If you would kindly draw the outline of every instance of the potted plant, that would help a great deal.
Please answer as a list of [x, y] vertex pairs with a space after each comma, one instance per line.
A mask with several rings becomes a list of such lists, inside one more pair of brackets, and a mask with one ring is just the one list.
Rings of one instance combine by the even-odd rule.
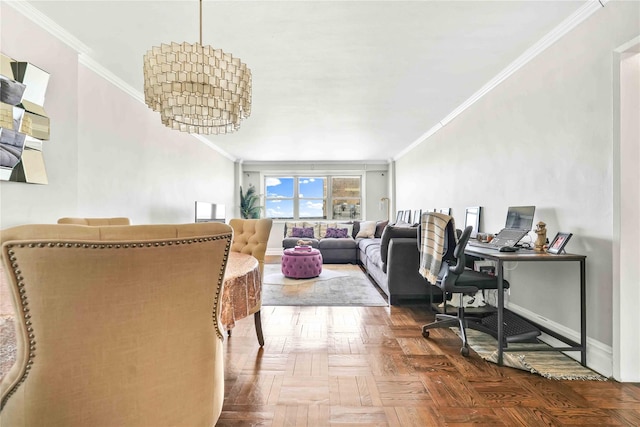
[[259, 207], [259, 196], [256, 192], [254, 185], [249, 185], [245, 194], [240, 186], [240, 210], [241, 218], [246, 219], [255, 219], [260, 218], [261, 205]]

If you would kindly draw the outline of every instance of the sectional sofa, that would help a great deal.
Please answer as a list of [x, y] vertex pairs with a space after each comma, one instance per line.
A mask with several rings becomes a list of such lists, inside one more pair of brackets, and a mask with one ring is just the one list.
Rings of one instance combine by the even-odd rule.
[[[374, 222], [374, 228], [370, 222], [355, 221], [348, 223], [316, 222], [286, 222], [285, 227], [283, 245], [284, 249], [295, 247], [300, 240], [305, 240], [322, 253], [324, 264], [335, 263], [358, 263], [380, 288], [387, 294], [390, 304], [395, 305], [403, 301], [416, 300], [425, 300], [429, 298], [431, 285], [418, 273], [420, 258], [418, 243], [417, 228], [407, 224], [390, 225], [381, 221]], [[347, 237], [327, 237], [328, 228], [347, 228]], [[300, 228], [306, 228], [307, 234], [313, 232], [312, 237], [301, 237]], [[440, 295], [438, 288], [433, 287], [433, 295]], [[363, 228], [369, 231], [363, 234]]]
[[[309, 222], [300, 221], [296, 222], [286, 222], [284, 230], [283, 249], [294, 248], [300, 240], [306, 241], [313, 247], [321, 251], [324, 264], [332, 264], [357, 263], [357, 244], [352, 234], [353, 230], [353, 223], [323, 222]], [[327, 237], [327, 229], [347, 229], [346, 237]], [[307, 234], [298, 231], [305, 230]]]

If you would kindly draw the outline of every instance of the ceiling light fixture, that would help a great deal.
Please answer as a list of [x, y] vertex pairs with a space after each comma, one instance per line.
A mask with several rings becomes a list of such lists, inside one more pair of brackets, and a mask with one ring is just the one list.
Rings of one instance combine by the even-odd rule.
[[200, 43], [174, 43], [155, 46], [144, 55], [144, 85], [145, 103], [155, 111], [160, 113], [162, 123], [170, 128], [186, 132], [200, 134], [224, 134], [233, 132], [239, 129], [241, 121], [251, 114], [251, 71], [241, 60], [221, 50], [202, 45], [202, 0], [200, 0]]

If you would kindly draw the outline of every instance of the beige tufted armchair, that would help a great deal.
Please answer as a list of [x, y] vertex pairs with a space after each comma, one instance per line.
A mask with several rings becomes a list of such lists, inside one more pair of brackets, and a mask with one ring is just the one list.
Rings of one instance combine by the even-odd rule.
[[[234, 233], [231, 248], [232, 251], [253, 255], [258, 261], [260, 270], [260, 279], [262, 284], [264, 273], [264, 263], [267, 245], [272, 225], [272, 219], [231, 219], [229, 224], [232, 228]], [[248, 314], [254, 314], [254, 320], [257, 336], [260, 346], [264, 345], [260, 313], [261, 307], [261, 300], [257, 306], [250, 310]]]
[[122, 225], [130, 225], [130, 219], [125, 217], [103, 218], [81, 218], [66, 217], [58, 219], [57, 224], [71, 224], [93, 226]]
[[224, 372], [223, 331], [219, 321], [221, 289], [232, 237], [231, 227], [221, 223], [90, 227], [58, 224], [22, 226], [1, 230], [2, 255], [16, 314], [17, 359], [0, 384], [0, 425], [10, 427], [62, 426], [66, 427], [133, 426], [214, 426], [221, 412], [224, 395]]

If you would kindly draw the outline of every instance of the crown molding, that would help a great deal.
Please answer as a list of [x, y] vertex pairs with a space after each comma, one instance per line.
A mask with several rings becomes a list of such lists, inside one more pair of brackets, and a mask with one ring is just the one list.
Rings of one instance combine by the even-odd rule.
[[91, 55], [91, 49], [75, 37], [69, 33], [62, 27], [56, 23], [26, 1], [22, 0], [4, 0], [3, 3], [10, 6], [30, 20], [80, 54]]
[[439, 123], [417, 139], [405, 149], [395, 156], [393, 160], [398, 160], [426, 140], [436, 133], [464, 111], [520, 69], [546, 49], [572, 30], [597, 11], [604, 7], [609, 0], [588, 0], [585, 4], [542, 38], [521, 55], [448, 115], [439, 122]]
[[78, 57], [78, 62], [103, 78], [126, 93], [133, 98], [144, 104], [145, 102], [143, 93], [136, 89], [132, 86], [125, 82], [105, 67], [103, 66], [88, 55], [80, 53]]
[[[127, 83], [91, 57], [92, 50], [86, 45], [26, 1], [22, 0], [0, 0], [4, 4], [9, 5], [17, 11], [78, 53], [78, 62], [109, 82], [116, 87], [123, 91], [136, 100], [146, 105], [144, 99], [143, 93]], [[206, 137], [195, 134], [190, 134], [195, 138], [207, 146], [231, 161], [235, 161], [237, 159], [219, 147]]]

